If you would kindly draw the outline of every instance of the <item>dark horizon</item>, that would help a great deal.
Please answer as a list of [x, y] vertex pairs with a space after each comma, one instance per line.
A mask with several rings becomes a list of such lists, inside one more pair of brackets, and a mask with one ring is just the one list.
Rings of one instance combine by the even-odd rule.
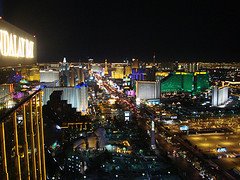
[[3, 15], [3, 0], [0, 0], [0, 17], [4, 16]]
[[116, 61], [127, 59], [137, 58], [141, 60], [152, 60], [155, 52], [157, 61], [187, 61], [191, 62], [202, 61], [236, 62], [240, 60], [239, 33], [240, 27], [239, 23], [240, 17], [238, 6], [232, 3], [212, 2], [205, 2], [198, 0], [191, 2], [184, 1], [172, 3], [160, 2], [156, 0], [140, 2], [138, 1], [118, 1], [114, 2], [108, 1], [49, 1], [40, 1], [38, 2], [25, 0], [21, 2], [10, 0], [3, 2], [3, 15], [4, 19], [31, 34], [36, 35], [38, 42], [38, 62], [55, 61], [63, 60], [63, 56], [76, 61], [92, 58], [96, 61], [102, 62], [105, 59]]

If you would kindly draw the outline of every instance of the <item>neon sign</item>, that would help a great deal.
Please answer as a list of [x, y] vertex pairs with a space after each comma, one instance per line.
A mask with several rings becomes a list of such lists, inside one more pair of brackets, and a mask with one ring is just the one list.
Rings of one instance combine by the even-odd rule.
[[12, 33], [9, 33], [8, 31], [0, 29], [0, 55], [8, 57], [25, 58], [34, 58], [34, 42], [29, 40], [22, 37], [20, 37]]

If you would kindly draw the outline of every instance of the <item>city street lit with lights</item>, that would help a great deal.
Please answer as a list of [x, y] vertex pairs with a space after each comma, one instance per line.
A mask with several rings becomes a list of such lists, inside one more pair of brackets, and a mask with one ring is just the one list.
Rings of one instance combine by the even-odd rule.
[[83, 179], [94, 180], [196, 180], [240, 180], [240, 34], [240, 13], [239, 6], [233, 2], [193, 1], [176, 1], [166, 2], [157, 0], [125, 1], [90, 0], [66, 1], [24, 1], [0, 0], [0, 180], [79, 180]]

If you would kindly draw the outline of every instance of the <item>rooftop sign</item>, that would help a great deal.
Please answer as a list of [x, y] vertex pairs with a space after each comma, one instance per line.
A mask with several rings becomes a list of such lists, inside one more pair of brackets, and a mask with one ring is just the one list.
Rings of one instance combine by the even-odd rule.
[[0, 20], [0, 66], [16, 66], [20, 64], [24, 65], [27, 64], [34, 64], [36, 59], [36, 38], [22, 30], [12, 25], [1, 19]]
[[25, 58], [34, 58], [34, 42], [29, 40], [22, 37], [20, 37], [12, 33], [9, 33], [8, 31], [0, 29], [0, 52], [2, 56], [6, 56], [15, 57], [20, 58], [18, 57]]

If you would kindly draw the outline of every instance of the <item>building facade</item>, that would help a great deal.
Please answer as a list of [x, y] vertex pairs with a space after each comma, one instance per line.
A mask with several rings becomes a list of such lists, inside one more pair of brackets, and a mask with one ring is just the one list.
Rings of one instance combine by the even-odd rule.
[[229, 88], [227, 87], [222, 87], [220, 88], [216, 86], [214, 86], [212, 90], [212, 106], [216, 106], [214, 107], [218, 106], [223, 105], [228, 101], [229, 95]]
[[78, 112], [82, 112], [84, 114], [86, 113], [88, 106], [88, 89], [86, 85], [80, 85], [82, 86], [70, 87], [62, 87], [44, 88], [43, 90], [44, 94], [43, 99], [43, 103], [45, 106], [50, 99], [50, 95], [55, 91], [63, 91], [62, 98], [62, 100], [67, 100], [67, 103], [72, 105], [72, 107], [76, 108], [77, 113]]
[[[40, 76], [38, 68], [36, 65], [37, 54], [36, 53], [36, 39], [35, 37], [12, 25], [0, 18], [0, 58], [1, 76], [5, 76], [1, 80], [1, 84], [6, 83], [10, 84], [1, 85], [1, 93], [4, 97], [3, 103], [7, 105], [0, 109], [0, 179], [6, 180], [13, 179], [41, 179], [39, 180], [46, 179], [45, 153], [44, 140], [44, 130], [42, 114], [42, 90], [36, 90], [36, 84], [39, 83]], [[28, 81], [32, 81], [32, 83], [25, 83]], [[24, 93], [20, 91], [25, 90]], [[9, 103], [13, 103], [10, 106]]]
[[136, 98], [143, 100], [152, 99], [156, 99], [160, 98], [160, 89], [159, 82], [155, 81], [136, 81]]
[[185, 93], [200, 92], [205, 91], [205, 90], [210, 88], [209, 77], [208, 73], [206, 72], [196, 72], [192, 73], [184, 72], [173, 72], [164, 78], [162, 78], [160, 83], [161, 89], [161, 93], [183, 92]]

